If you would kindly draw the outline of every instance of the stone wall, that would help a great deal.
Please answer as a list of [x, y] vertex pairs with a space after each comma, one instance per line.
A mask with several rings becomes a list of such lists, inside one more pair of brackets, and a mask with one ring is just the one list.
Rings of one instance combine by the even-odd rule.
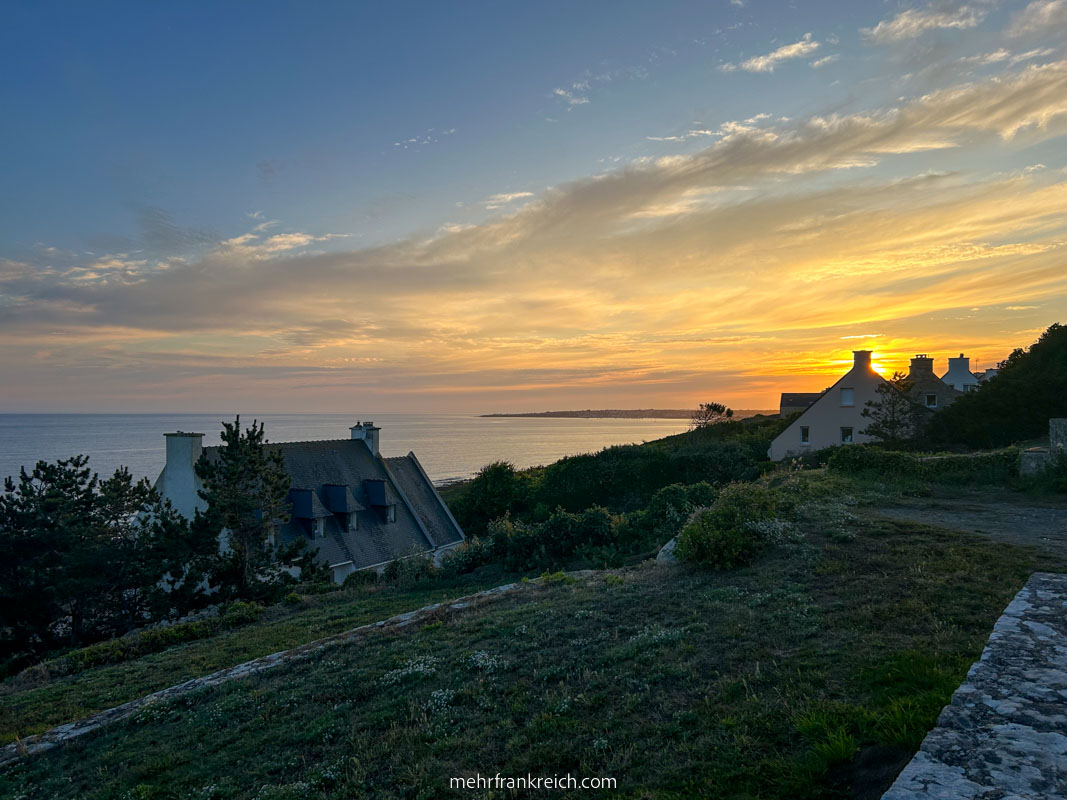
[[1067, 574], [1034, 573], [997, 622], [980, 660], [976, 662], [914, 757], [882, 800], [915, 800], [933, 798], [947, 800], [1029, 800], [1067, 796]]

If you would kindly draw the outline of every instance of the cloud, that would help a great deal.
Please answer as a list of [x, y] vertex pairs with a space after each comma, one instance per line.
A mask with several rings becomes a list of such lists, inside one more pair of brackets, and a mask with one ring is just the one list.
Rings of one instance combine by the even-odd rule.
[[938, 10], [931, 6], [921, 9], [907, 9], [890, 19], [880, 21], [874, 28], [861, 29], [861, 33], [869, 40], [877, 44], [884, 44], [917, 37], [931, 30], [942, 29], [970, 29], [978, 26], [986, 16], [986, 9], [966, 5], [962, 5], [953, 10]]
[[[576, 93], [588, 88], [588, 82], [580, 82], [573, 85], [571, 90], [560, 88], [556, 88], [552, 91], [555, 96], [563, 99], [570, 107], [587, 104], [591, 101], [586, 96]], [[583, 86], [583, 90], [578, 88]]]
[[397, 140], [393, 142], [393, 147], [402, 150], [419, 150], [423, 147], [429, 145], [439, 143], [442, 138], [454, 135], [458, 129], [454, 128], [442, 129], [432, 128], [428, 128], [425, 132], [402, 139]]
[[482, 202], [486, 209], [491, 210], [497, 209], [503, 206], [511, 203], [519, 199], [534, 197], [533, 193], [528, 191], [506, 193], [494, 194]]
[[791, 44], [783, 46], [768, 54], [751, 58], [737, 65], [728, 63], [719, 67], [723, 71], [730, 72], [739, 69], [751, 72], [773, 72], [776, 65], [783, 61], [808, 56], [819, 48], [820, 44], [812, 38], [811, 32], [804, 34], [801, 40]]
[[1063, 28], [1067, 23], [1067, 0], [1035, 0], [1015, 15], [1007, 33], [1010, 37], [1020, 37], [1043, 33]]
[[814, 60], [810, 64], [811, 68], [817, 69], [839, 60], [840, 56], [839, 54], [833, 54]]
[[[939, 148], [970, 149], [986, 158], [1060, 136], [1067, 128], [1067, 61], [1019, 69], [934, 91], [895, 106], [849, 114], [822, 114], [790, 121], [768, 115], [722, 124], [697, 153], [645, 160], [544, 191], [511, 214], [375, 247], [308, 252], [335, 235], [260, 228], [195, 249], [185, 261], [126, 250], [69, 263], [64, 257], [0, 260], [0, 362], [13, 405], [33, 391], [62, 398], [64, 381], [101, 403], [166, 397], [239, 406], [268, 396], [277, 408], [337, 408], [403, 397], [408, 409], [505, 402], [506, 398], [642, 398], [697, 402], [713, 375], [725, 398], [772, 397], [775, 390], [805, 388], [797, 374], [834, 371], [841, 337], [879, 331], [879, 351], [887, 355], [965, 346], [991, 361], [1021, 344], [987, 316], [1017, 305], [1063, 306], [1067, 293], [1063, 262], [1067, 239], [1067, 178], [1056, 169], [989, 176], [926, 172]], [[990, 305], [998, 306], [964, 328], [955, 309]], [[883, 170], [854, 174], [841, 168], [878, 161]], [[914, 329], [921, 324], [926, 341], [915, 341]]]

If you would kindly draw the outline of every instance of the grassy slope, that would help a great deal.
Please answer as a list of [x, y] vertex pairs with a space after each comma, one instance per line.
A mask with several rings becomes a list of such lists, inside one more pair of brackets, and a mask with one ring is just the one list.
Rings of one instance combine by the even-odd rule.
[[452, 598], [506, 582], [499, 571], [483, 570], [476, 576], [409, 588], [394, 586], [358, 587], [308, 598], [296, 609], [276, 605], [255, 623], [201, 640], [180, 645], [124, 663], [97, 667], [78, 674], [51, 679], [45, 675], [5, 681], [0, 687], [0, 744], [14, 741], [15, 735], [27, 736], [205, 674], [298, 645], [447, 598]]
[[[158, 709], [0, 774], [0, 795], [40, 797], [322, 798], [448, 796], [448, 776], [481, 774], [614, 776], [620, 781], [617, 792], [582, 792], [581, 797], [825, 797], [871, 775], [830, 766], [865, 746], [858, 763], [906, 758], [979, 653], [997, 616], [1033, 570], [1066, 568], [1025, 549], [905, 523], [873, 522], [837, 509], [831, 522], [813, 521], [803, 541], [779, 547], [750, 568], [732, 572], [666, 571], [649, 566], [576, 584], [559, 583], [418, 629], [391, 633], [329, 651], [323, 658], [223, 686]], [[394, 682], [395, 670], [421, 663]]]

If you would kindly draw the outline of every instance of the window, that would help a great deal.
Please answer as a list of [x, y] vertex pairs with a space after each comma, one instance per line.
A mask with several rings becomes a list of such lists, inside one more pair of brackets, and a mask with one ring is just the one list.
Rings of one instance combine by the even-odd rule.
[[322, 538], [324, 535], [324, 519], [319, 518], [314, 521], [314, 534], [313, 538]]
[[801, 443], [809, 443], [810, 439], [809, 436], [809, 426], [801, 426], [800, 431], [800, 437]]
[[841, 443], [853, 443], [853, 427], [841, 427]]
[[937, 394], [926, 394], [925, 399], [925, 403], [926, 407], [931, 408], [937, 407]]
[[386, 521], [389, 523], [395, 523], [396, 519], [396, 509], [395, 505], [389, 505], [387, 508]]
[[841, 388], [840, 393], [840, 405], [843, 407], [854, 406], [854, 388]]
[[356, 512], [351, 512], [348, 516], [348, 531], [354, 531], [358, 530], [358, 518]]

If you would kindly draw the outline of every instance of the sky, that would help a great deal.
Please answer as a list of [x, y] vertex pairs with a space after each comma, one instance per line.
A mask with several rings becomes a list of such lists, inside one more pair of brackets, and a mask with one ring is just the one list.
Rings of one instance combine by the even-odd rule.
[[930, 353], [939, 372], [962, 351], [984, 370], [1067, 315], [1067, 0], [940, 2], [794, 2], [738, 0], [631, 2], [60, 3], [8, 1], [0, 31], [0, 353], [0, 412], [507, 412], [581, 408], [682, 408], [716, 400], [740, 408], [776, 408], [780, 391], [820, 391], [848, 368], [854, 349], [869, 349], [886, 377], [917, 353]]

